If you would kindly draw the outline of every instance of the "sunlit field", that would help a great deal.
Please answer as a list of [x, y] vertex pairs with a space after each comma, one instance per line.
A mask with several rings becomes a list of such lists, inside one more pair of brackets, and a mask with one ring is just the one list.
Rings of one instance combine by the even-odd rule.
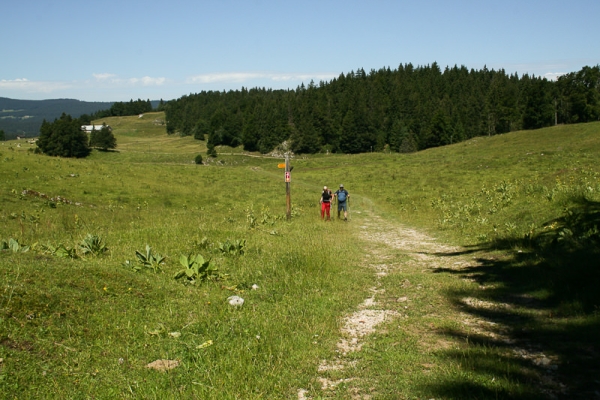
[[[217, 158], [207, 159], [205, 142], [165, 133], [163, 113], [148, 113], [142, 117], [106, 118], [118, 140], [116, 151], [95, 151], [86, 159], [60, 159], [32, 153], [35, 146], [16, 140], [0, 145], [0, 396], [4, 398], [296, 398], [301, 387], [313, 398], [349, 398], [355, 389], [374, 398], [546, 398], [549, 392], [539, 391], [547, 368], [517, 357], [509, 345], [462, 334], [460, 322], [469, 311], [457, 305], [462, 297], [509, 303], [516, 297], [531, 299], [478, 317], [495, 324], [502, 320], [516, 341], [524, 338], [548, 353], [555, 381], [565, 385], [570, 396], [584, 398], [598, 388], [598, 377], [599, 280], [600, 122], [485, 137], [413, 154], [299, 155], [292, 157], [292, 219], [285, 217], [285, 185], [280, 158], [217, 147]], [[354, 380], [323, 392], [316, 373], [322, 359], [334, 359], [343, 318], [369, 297], [375, 271], [366, 267], [365, 254], [374, 247], [359, 233], [374, 214], [393, 226], [409, 226], [463, 249], [472, 259], [488, 260], [461, 272], [400, 270], [381, 279], [386, 294], [380, 302], [407, 312], [407, 322], [385, 324], [355, 356]], [[318, 202], [323, 184], [335, 188], [342, 182], [350, 193], [350, 221], [322, 222]], [[380, 251], [400, 266], [407, 260], [407, 254], [382, 247]], [[426, 293], [407, 310], [396, 299], [416, 293]], [[158, 359], [171, 369], [160, 371], [147, 366]], [[437, 344], [424, 344], [419, 339], [435, 333]], [[243, 298], [243, 304], [230, 305], [232, 296]], [[199, 153], [206, 164], [194, 164]]]

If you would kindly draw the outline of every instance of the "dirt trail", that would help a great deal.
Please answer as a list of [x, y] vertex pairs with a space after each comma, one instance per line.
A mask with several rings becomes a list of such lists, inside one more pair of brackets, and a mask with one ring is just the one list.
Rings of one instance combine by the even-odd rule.
[[[385, 291], [381, 284], [381, 278], [387, 275], [391, 270], [411, 268], [424, 269], [447, 267], [448, 262], [456, 263], [455, 259], [444, 258], [442, 254], [456, 252], [459, 248], [444, 245], [423, 233], [407, 227], [393, 224], [378, 216], [364, 213], [352, 223], [359, 224], [361, 238], [369, 243], [363, 264], [374, 271], [374, 278], [373, 285], [370, 289], [371, 295], [360, 304], [355, 312], [345, 317], [337, 348], [337, 354], [335, 358], [321, 361], [318, 370], [319, 375], [317, 379], [321, 385], [321, 391], [333, 390], [338, 384], [351, 382], [357, 378], [350, 376], [332, 381], [326, 377], [328, 371], [342, 371], [354, 365], [348, 356], [350, 353], [360, 351], [368, 336], [376, 332], [378, 326], [384, 322], [388, 322], [402, 316], [395, 310], [386, 309], [379, 304], [378, 298], [384, 295]], [[390, 262], [393, 257], [392, 252], [396, 253], [401, 252], [408, 256], [409, 260], [401, 264]], [[298, 394], [298, 400], [309, 400], [306, 389], [299, 389]], [[370, 396], [355, 391], [354, 398], [366, 399]]]
[[[352, 359], [351, 353], [360, 351], [368, 339], [382, 324], [408, 317], [402, 314], [415, 298], [408, 294], [397, 299], [395, 309], [386, 309], [386, 295], [381, 280], [390, 273], [431, 274], [434, 270], [461, 271], [478, 264], [477, 260], [462, 248], [446, 245], [423, 233], [399, 224], [395, 224], [372, 213], [364, 212], [352, 221], [360, 231], [360, 237], [366, 242], [364, 266], [373, 270], [373, 284], [370, 290], [371, 295], [360, 304], [352, 314], [345, 316], [338, 343], [335, 357], [321, 361], [317, 373], [317, 379], [320, 383], [321, 391], [316, 397], [328, 397], [327, 393], [343, 383], [350, 388], [360, 378], [353, 375], [353, 371], [360, 369]], [[536, 346], [526, 342], [518, 342], [513, 339], [510, 326], [478, 317], [476, 313], [470, 313], [465, 310], [478, 310], [505, 309], [509, 304], [486, 301], [471, 297], [461, 298], [453, 318], [461, 323], [464, 332], [468, 335], [474, 335], [487, 338], [502, 345], [520, 359], [538, 366], [545, 366], [548, 372], [538, 376], [540, 390], [550, 395], [563, 392], [565, 388], [551, 373], [557, 368], [557, 360], [541, 352]], [[419, 332], [425, 345], [444, 348], [458, 346], [445, 339]], [[357, 389], [349, 389], [353, 399], [370, 399], [371, 395], [364, 393]], [[311, 399], [306, 389], [298, 389], [298, 400]], [[476, 281], [464, 273], [456, 277], [471, 282]], [[332, 371], [336, 371], [336, 380], [328, 379]], [[479, 290], [487, 290], [484, 285], [476, 283]], [[422, 295], [433, 296], [434, 292], [430, 291]], [[406, 284], [409, 288], [412, 284], [406, 280]]]

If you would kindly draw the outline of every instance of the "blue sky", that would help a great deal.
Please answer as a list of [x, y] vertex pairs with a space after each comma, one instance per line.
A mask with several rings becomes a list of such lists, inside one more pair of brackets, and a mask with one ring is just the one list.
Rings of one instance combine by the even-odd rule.
[[289, 1], [256, 0], [240, 1], [219, 0], [207, 1], [53, 0], [7, 0], [0, 8], [0, 97], [31, 99], [73, 98], [88, 101], [127, 101], [135, 99], [167, 100], [206, 90], [234, 90], [242, 87], [295, 88], [302, 83], [326, 81], [355, 69], [397, 68], [399, 64], [427, 65], [436, 62], [442, 67], [456, 65], [476, 69], [505, 69], [507, 73], [532, 74], [553, 78], [561, 74], [600, 64], [600, 0], [538, 0], [358, 1], [351, 0]]

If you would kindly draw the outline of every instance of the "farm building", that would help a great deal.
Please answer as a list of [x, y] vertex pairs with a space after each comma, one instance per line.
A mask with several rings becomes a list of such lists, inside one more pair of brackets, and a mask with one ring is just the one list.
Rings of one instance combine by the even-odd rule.
[[[82, 125], [81, 128], [81, 130], [87, 133], [90, 133], [95, 130], [96, 131], [100, 131], [105, 125]], [[106, 125], [106, 127], [108, 127], [109, 131], [112, 131], [112, 128], [110, 126]]]

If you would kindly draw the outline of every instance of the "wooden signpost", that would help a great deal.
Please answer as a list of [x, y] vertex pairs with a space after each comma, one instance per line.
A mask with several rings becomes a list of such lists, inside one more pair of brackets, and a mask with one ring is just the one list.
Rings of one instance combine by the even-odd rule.
[[285, 163], [279, 163], [277, 167], [281, 169], [285, 168], [284, 180], [286, 184], [286, 214], [287, 220], [291, 220], [291, 199], [290, 192], [291, 174], [291, 170], [289, 160], [289, 155], [287, 152], [285, 155]]
[[287, 220], [291, 220], [291, 200], [290, 191], [291, 177], [291, 173], [289, 159], [289, 155], [290, 154], [286, 153], [285, 158], [285, 172], [286, 194], [286, 214]]

